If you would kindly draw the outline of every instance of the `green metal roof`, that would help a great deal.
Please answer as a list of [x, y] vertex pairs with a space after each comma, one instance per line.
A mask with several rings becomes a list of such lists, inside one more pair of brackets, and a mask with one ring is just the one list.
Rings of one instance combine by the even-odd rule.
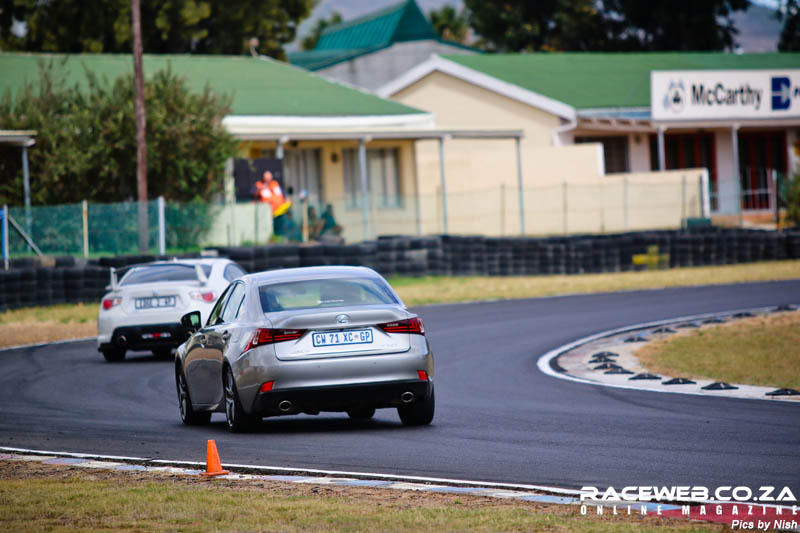
[[654, 70], [691, 70], [778, 69], [800, 68], [800, 53], [727, 54], [719, 53], [670, 52], [666, 53], [546, 53], [512, 54], [448, 55], [445, 59], [539, 94], [555, 99], [579, 109], [614, 107], [650, 107], [650, 72]]
[[383, 46], [396, 42], [429, 39], [438, 39], [438, 35], [414, 0], [407, 0], [402, 2], [368, 14], [364, 16], [329, 27], [324, 30], [315, 46], [315, 50], [321, 50], [371, 48]]
[[[147, 55], [142, 58], [146, 77], [169, 66], [175, 74], [184, 78], [190, 90], [200, 92], [207, 84], [213, 91], [232, 95], [232, 115], [351, 116], [416, 114], [422, 111], [327, 80], [317, 75], [281, 62], [244, 56]], [[52, 60], [61, 67], [67, 83], [87, 87], [85, 70], [93, 71], [100, 79], [110, 80], [133, 72], [132, 56], [119, 54], [46, 54], [0, 53], [0, 95], [9, 89], [12, 93], [21, 88], [25, 82], [38, 80], [40, 62]]]
[[288, 53], [290, 63], [311, 70], [318, 70], [371, 53], [399, 42], [423, 40], [435, 40], [456, 47], [473, 50], [467, 46], [442, 40], [414, 0], [407, 0], [352, 20], [328, 27], [322, 33], [313, 50]]

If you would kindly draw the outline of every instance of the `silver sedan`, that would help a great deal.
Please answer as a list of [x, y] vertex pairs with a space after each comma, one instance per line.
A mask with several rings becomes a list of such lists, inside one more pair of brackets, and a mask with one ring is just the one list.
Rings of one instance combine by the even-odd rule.
[[199, 312], [185, 314], [181, 321], [191, 337], [177, 349], [175, 374], [181, 417], [185, 424], [207, 424], [213, 412], [224, 411], [230, 429], [235, 432], [249, 430], [264, 417], [331, 411], [347, 412], [354, 419], [370, 419], [378, 408], [396, 407], [401, 420], [406, 425], [429, 425], [434, 415], [433, 356], [420, 318], [410, 313], [388, 283], [375, 271], [362, 267], [310, 267], [258, 273], [244, 276], [232, 282], [216, 303], [205, 325], [201, 324]]

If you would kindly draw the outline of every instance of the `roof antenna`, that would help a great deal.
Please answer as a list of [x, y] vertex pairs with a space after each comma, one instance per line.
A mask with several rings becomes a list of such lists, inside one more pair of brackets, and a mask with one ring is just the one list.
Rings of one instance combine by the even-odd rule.
[[259, 55], [257, 51], [257, 47], [258, 47], [260, 43], [258, 38], [256, 37], [252, 37], [249, 41], [249, 49], [252, 56], [257, 58]]

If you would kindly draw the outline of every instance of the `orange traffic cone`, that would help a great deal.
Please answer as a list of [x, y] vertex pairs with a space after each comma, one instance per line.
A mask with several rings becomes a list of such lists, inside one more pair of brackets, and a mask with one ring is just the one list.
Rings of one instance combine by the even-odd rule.
[[213, 476], [229, 474], [230, 471], [222, 469], [216, 445], [214, 440], [208, 440], [207, 447], [207, 459], [206, 472], [202, 473], [202, 475], [209, 476]]

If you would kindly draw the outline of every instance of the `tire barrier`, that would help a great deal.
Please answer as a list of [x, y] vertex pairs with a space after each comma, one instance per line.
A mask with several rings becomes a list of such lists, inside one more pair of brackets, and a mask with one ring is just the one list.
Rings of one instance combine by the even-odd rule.
[[[414, 276], [437, 275], [456, 276], [477, 275], [500, 276], [620, 272], [647, 268], [699, 266], [800, 258], [800, 228], [778, 232], [707, 227], [676, 231], [656, 231], [603, 235], [582, 235], [546, 238], [462, 236], [447, 235], [416, 237], [399, 235], [381, 236], [376, 241], [342, 245], [320, 244], [285, 244], [245, 247], [216, 247], [216, 252], [237, 262], [248, 272], [308, 266], [341, 265], [369, 266], [385, 276]], [[109, 266], [114, 268], [166, 258], [150, 255], [133, 255], [102, 258], [88, 261], [67, 256], [55, 258], [55, 267], [44, 268], [36, 258], [17, 258], [10, 261], [10, 271], [0, 271], [0, 311], [22, 307], [81, 302], [99, 302], [109, 282]], [[199, 252], [177, 257], [200, 257]]]

